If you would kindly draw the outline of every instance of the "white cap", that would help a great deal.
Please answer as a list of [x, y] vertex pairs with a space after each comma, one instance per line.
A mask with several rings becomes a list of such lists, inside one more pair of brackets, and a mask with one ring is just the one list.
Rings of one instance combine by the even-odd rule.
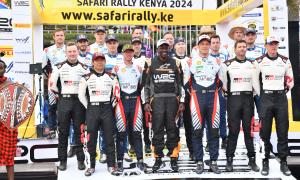
[[169, 46], [169, 44], [165, 39], [161, 39], [157, 41], [157, 48], [162, 45], [165, 44]]
[[272, 44], [270, 43], [275, 42], [279, 43], [280, 42], [276, 36], [272, 35], [270, 37], [269, 35], [266, 39], [266, 44]]
[[210, 37], [208, 35], [204, 34], [200, 36], [199, 36], [198, 40], [198, 44], [203, 40], [208, 40], [210, 43]]

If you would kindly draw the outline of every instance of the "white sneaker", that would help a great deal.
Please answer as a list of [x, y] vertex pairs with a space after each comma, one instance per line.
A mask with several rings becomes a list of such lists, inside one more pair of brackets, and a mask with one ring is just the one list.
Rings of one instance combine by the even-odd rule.
[[124, 153], [124, 160], [127, 162], [133, 162], [133, 159], [127, 154], [129, 153]]
[[100, 154], [100, 158], [99, 162], [103, 164], [106, 163], [107, 159], [107, 158], [106, 154]]

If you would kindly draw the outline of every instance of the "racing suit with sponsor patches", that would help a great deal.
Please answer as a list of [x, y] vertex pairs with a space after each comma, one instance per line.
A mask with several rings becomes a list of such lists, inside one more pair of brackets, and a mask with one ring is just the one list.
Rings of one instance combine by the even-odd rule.
[[102, 73], [98, 73], [91, 69], [91, 73], [87, 74], [81, 79], [79, 87], [79, 98], [82, 103], [87, 109], [86, 118], [87, 130], [89, 138], [88, 145], [88, 149], [90, 156], [91, 168], [95, 168], [96, 149], [98, 133], [99, 130], [102, 129], [104, 133], [104, 138], [106, 143], [106, 147], [105, 152], [107, 155], [107, 163], [108, 167], [114, 167], [115, 163], [115, 153], [114, 134], [115, 122], [114, 122], [112, 102], [116, 99], [119, 99], [120, 88], [116, 77], [109, 73], [104, 72]]
[[286, 92], [293, 88], [294, 84], [293, 73], [291, 64], [289, 59], [279, 54], [275, 57], [270, 57], [267, 53], [257, 59], [257, 64], [259, 72], [261, 84], [261, 109], [260, 113], [261, 119], [261, 125], [260, 136], [264, 142], [265, 148], [265, 158], [269, 158], [270, 152], [272, 150], [272, 146], [270, 142], [270, 138], [272, 130], [272, 126], [273, 118], [275, 118], [276, 127], [276, 131], [278, 139], [277, 149], [281, 160], [286, 161], [286, 157], [288, 156], [288, 131], [289, 127], [288, 110], [288, 103], [287, 99]]
[[[151, 144], [151, 142], [149, 136], [149, 128], [145, 116], [144, 108], [142, 108], [143, 114], [143, 128], [144, 142], [146, 146], [150, 146]], [[146, 59], [147, 59], [141, 52], [141, 55], [139, 56], [134, 56], [133, 63], [137, 64], [138, 65], [143, 68], [145, 67]], [[142, 93], [141, 98], [143, 104], [144, 102], [144, 93]], [[132, 143], [130, 142], [134, 142], [130, 140], [132, 139], [129, 134], [129, 141], [131, 145]], [[141, 79], [141, 83], [143, 83], [142, 80], [142, 76]]]
[[139, 84], [140, 86], [140, 81], [142, 68], [135, 64], [129, 65], [125, 65], [118, 66], [114, 66], [113, 73], [117, 75], [119, 82], [121, 91], [120, 100], [116, 106], [115, 115], [118, 132], [117, 135], [117, 160], [123, 160], [124, 154], [124, 143], [127, 138], [127, 135], [131, 135], [132, 139], [132, 143], [138, 160], [143, 158], [143, 150], [141, 132], [143, 125], [143, 116], [141, 102]]
[[[163, 149], [166, 145], [169, 151], [168, 155], [171, 157], [178, 157], [179, 152], [180, 148], [178, 131], [175, 119], [178, 115], [178, 111], [177, 113], [179, 103], [184, 103], [184, 90], [182, 86], [183, 76], [180, 61], [176, 61], [168, 56], [168, 61], [162, 62], [156, 55], [151, 61], [146, 63], [145, 66], [150, 66], [145, 68], [147, 77], [145, 87], [145, 102], [151, 104], [152, 110], [152, 122], [153, 134], [152, 143], [154, 150], [154, 154], [155, 158], [164, 157]], [[166, 129], [167, 139], [166, 143], [164, 141], [164, 137], [165, 133], [164, 129]]]
[[220, 113], [219, 97], [218, 93], [219, 87], [219, 83], [218, 73], [220, 68], [218, 63], [215, 57], [210, 56], [202, 58], [199, 54], [194, 54], [192, 58], [188, 61], [189, 67], [189, 71], [186, 71], [185, 77], [184, 79], [189, 81], [184, 82], [185, 86], [189, 90], [191, 98], [190, 101], [190, 106], [193, 128], [193, 138], [192, 138], [194, 153], [196, 161], [203, 161], [203, 146], [202, 142], [203, 134], [203, 129], [206, 122], [206, 126], [210, 135], [209, 134], [208, 144], [209, 142], [210, 160], [215, 162], [218, 158], [219, 146], [219, 135]]
[[259, 80], [257, 71], [256, 67], [253, 62], [246, 59], [242, 60], [235, 59], [229, 60], [222, 64], [221, 69], [221, 79], [223, 83], [223, 89], [227, 92], [228, 96], [227, 102], [229, 134], [228, 139], [228, 143], [226, 153], [226, 157], [234, 157], [240, 129], [240, 123], [242, 119], [242, 123], [245, 143], [248, 153], [247, 152], [248, 157], [255, 157], [255, 152], [253, 143], [253, 139], [254, 117], [253, 119], [254, 112], [253, 89], [259, 94]]
[[85, 74], [89, 73], [88, 67], [79, 62], [72, 64], [67, 61], [63, 61], [65, 62], [60, 63], [53, 68], [53, 72], [50, 81], [50, 89], [54, 92], [58, 93], [58, 81], [61, 85], [61, 92], [58, 104], [58, 130], [59, 134], [58, 141], [58, 157], [60, 161], [67, 161], [67, 155], [68, 139], [71, 121], [73, 125], [75, 137], [75, 146], [74, 146], [78, 161], [84, 161], [84, 156], [82, 146], [80, 139], [80, 125], [85, 122], [85, 108], [81, 103], [78, 98], [78, 92], [79, 84], [81, 77]]
[[[193, 155], [192, 138], [192, 129], [193, 131], [191, 116], [189, 103], [190, 101], [190, 95], [186, 90], [185, 95], [185, 102], [184, 100], [185, 106], [185, 110], [183, 113], [183, 122], [185, 130], [186, 142], [187, 146], [189, 150], [190, 155]], [[176, 56], [172, 58], [176, 61], [180, 61], [182, 66], [183, 74], [185, 74], [185, 71], [189, 71], [188, 62], [189, 58], [186, 56]], [[188, 80], [183, 80], [186, 81]], [[185, 75], [184, 77], [186, 77]]]
[[95, 42], [96, 43], [94, 43], [90, 45], [90, 50], [88, 51], [92, 54], [96, 53], [100, 53], [104, 54], [108, 53], [108, 50], [106, 44], [100, 45], [99, 44]]

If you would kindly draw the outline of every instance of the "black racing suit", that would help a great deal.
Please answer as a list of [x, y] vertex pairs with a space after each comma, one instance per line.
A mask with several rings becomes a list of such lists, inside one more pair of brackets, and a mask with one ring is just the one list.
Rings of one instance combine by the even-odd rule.
[[248, 60], [239, 60], [237, 58], [230, 60], [226, 61], [221, 67], [221, 79], [224, 85], [224, 88], [228, 94], [227, 104], [229, 133], [228, 140], [228, 145], [226, 151], [226, 157], [234, 157], [235, 152], [239, 134], [240, 130], [240, 124], [242, 120], [245, 144], [247, 149], [247, 153], [248, 157], [255, 157], [255, 153], [253, 141], [254, 115], [254, 109], [253, 88], [259, 95], [259, 80], [257, 71], [254, 63]]
[[88, 67], [79, 62], [72, 64], [66, 61], [57, 65], [53, 68], [53, 72], [50, 81], [50, 89], [56, 93], [58, 92], [58, 82], [62, 83], [61, 84], [61, 92], [60, 97], [58, 103], [58, 130], [59, 134], [58, 141], [58, 157], [60, 161], [67, 161], [67, 155], [68, 139], [71, 121], [72, 120], [74, 130], [75, 142], [74, 146], [78, 161], [84, 161], [84, 155], [80, 138], [80, 127], [85, 121], [85, 108], [80, 102], [78, 98], [78, 94], [79, 82], [83, 75], [89, 72]]
[[106, 147], [105, 152], [107, 156], [107, 163], [108, 167], [114, 167], [115, 163], [115, 153], [114, 132], [115, 124], [114, 120], [112, 102], [114, 97], [119, 97], [120, 90], [117, 79], [116, 77], [104, 72], [105, 73], [98, 73], [93, 70], [90, 74], [85, 75], [82, 79], [80, 83], [79, 90], [79, 98], [82, 103], [87, 109], [86, 117], [87, 131], [89, 138], [89, 140], [87, 145], [89, 154], [90, 154], [91, 168], [95, 168], [96, 148], [97, 142], [98, 132], [101, 128], [104, 132], [104, 139], [106, 143]]
[[277, 148], [279, 154], [279, 158], [283, 161], [285, 161], [289, 151], [288, 148], [288, 131], [289, 127], [288, 110], [288, 102], [286, 92], [292, 88], [294, 84], [292, 67], [289, 59], [279, 54], [275, 57], [271, 57], [267, 54], [257, 59], [258, 69], [260, 73], [261, 89], [261, 109], [260, 113], [261, 121], [261, 127], [260, 136], [264, 142], [265, 148], [265, 158], [269, 158], [270, 153], [272, 150], [272, 145], [270, 141], [270, 137], [272, 132], [272, 126], [273, 118], [275, 118], [276, 127], [276, 131], [278, 139]]
[[[176, 61], [168, 56], [168, 60], [164, 63], [157, 56], [145, 65], [150, 67], [146, 68], [146, 72], [147, 76], [145, 87], [145, 102], [151, 104], [152, 110], [152, 125], [153, 133], [152, 144], [154, 147], [154, 154], [155, 158], [164, 156], [163, 151], [164, 146], [166, 145], [169, 151], [168, 155], [171, 157], [178, 157], [179, 150], [180, 150], [178, 129], [175, 121], [179, 103], [184, 103], [184, 91], [182, 87], [183, 82], [183, 78], [181, 66], [180, 61]], [[164, 137], [165, 133], [164, 129], [166, 129], [167, 139], [166, 143], [164, 143]]]

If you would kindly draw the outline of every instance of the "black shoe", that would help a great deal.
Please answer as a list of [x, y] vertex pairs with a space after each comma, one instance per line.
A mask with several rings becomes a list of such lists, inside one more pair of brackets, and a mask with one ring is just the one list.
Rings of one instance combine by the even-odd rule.
[[84, 163], [84, 161], [78, 161], [78, 169], [80, 170], [84, 170], [86, 167]]
[[225, 139], [222, 139], [221, 148], [222, 149], [226, 149], [227, 147], [227, 138], [223, 138]]
[[205, 151], [208, 152], [209, 152], [209, 147], [208, 142], [205, 148]]
[[286, 161], [281, 161], [280, 165], [280, 169], [281, 171], [284, 175], [289, 176], [291, 175], [291, 171], [289, 169]]
[[174, 172], [178, 172], [179, 168], [178, 164], [177, 163], [177, 158], [173, 157], [171, 157], [171, 161], [170, 162], [171, 168]]
[[151, 153], [152, 152], [151, 147], [150, 145], [145, 145], [144, 149], [145, 151], [145, 153]]
[[217, 162], [218, 161], [211, 161], [210, 164], [210, 170], [216, 174], [220, 174], [221, 172], [218, 167]]
[[161, 158], [156, 158], [155, 162], [152, 168], [152, 171], [155, 172], [160, 169], [162, 165], [162, 161]]
[[108, 169], [107, 169], [110, 174], [115, 176], [119, 176], [123, 174], [119, 172], [118, 172], [116, 168], [114, 167], [108, 167]]
[[60, 161], [60, 163], [58, 167], [59, 170], [64, 171], [67, 169], [67, 161]]
[[198, 160], [197, 165], [195, 172], [198, 174], [202, 174], [204, 170], [204, 166], [203, 161], [199, 161]]
[[67, 156], [69, 158], [73, 157], [75, 154], [75, 150], [74, 146], [70, 146], [70, 150], [68, 151]]
[[231, 157], [229, 157], [228, 156], [226, 165], [225, 170], [228, 172], [233, 172], [233, 158]]
[[144, 171], [146, 169], [145, 165], [143, 161], [143, 159], [139, 159], [137, 162], [137, 167], [142, 171]]
[[118, 160], [117, 163], [117, 171], [119, 172], [123, 172], [124, 170], [123, 164], [123, 160]]
[[85, 176], [90, 176], [95, 172], [95, 168], [88, 168], [85, 172]]
[[267, 176], [269, 173], [269, 163], [268, 159], [263, 159], [262, 164], [262, 169], [261, 174], [265, 176]]
[[255, 157], [249, 157], [249, 163], [248, 164], [251, 169], [252, 170], [256, 172], [259, 172], [260, 170], [261, 169], [257, 166]]

